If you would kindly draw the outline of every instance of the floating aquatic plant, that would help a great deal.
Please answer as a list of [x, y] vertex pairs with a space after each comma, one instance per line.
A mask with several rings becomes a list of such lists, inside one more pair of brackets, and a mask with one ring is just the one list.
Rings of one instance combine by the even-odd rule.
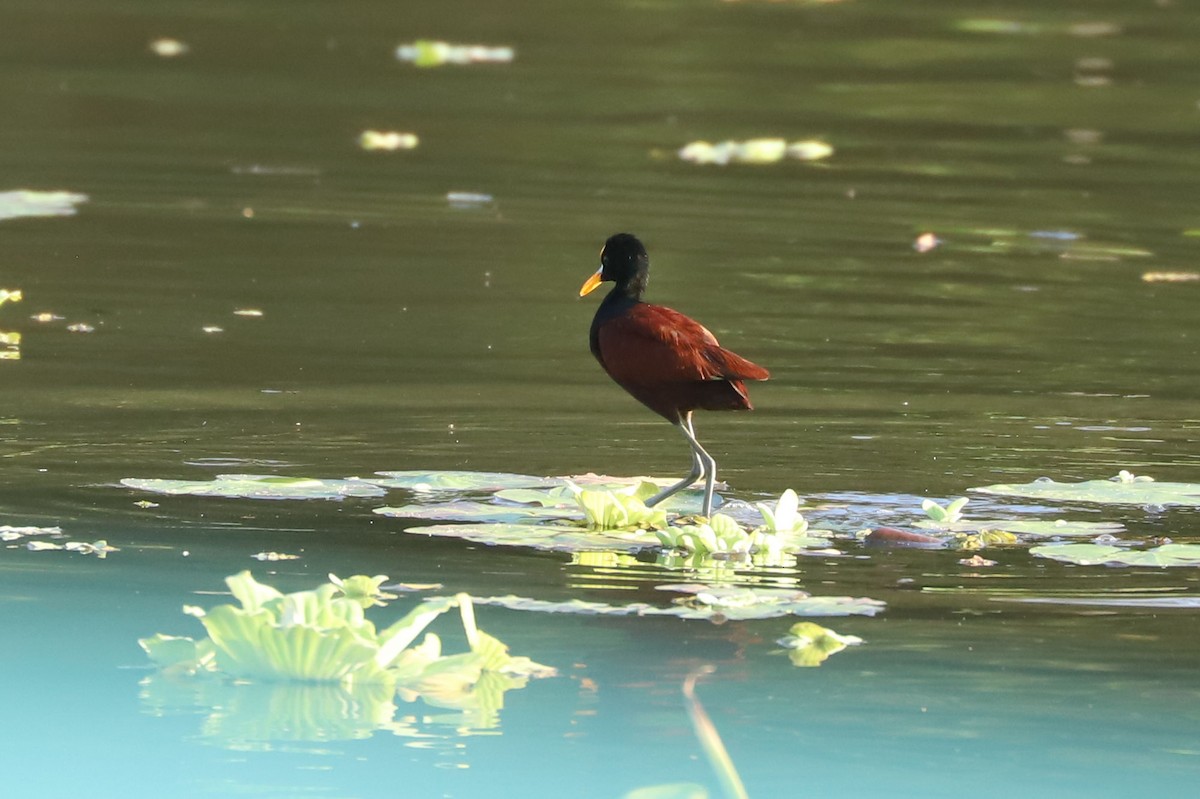
[[798, 496], [794, 490], [786, 489], [772, 508], [768, 503], [756, 503], [755, 507], [758, 509], [763, 518], [764, 524], [762, 529], [769, 533], [804, 533], [808, 528], [808, 523], [798, 509], [801, 503]]
[[619, 552], [634, 553], [659, 546], [659, 541], [653, 533], [637, 530], [588, 531], [582, 526], [563, 524], [496, 523], [490, 524], [464, 523], [415, 527], [405, 530], [408, 534], [455, 538], [490, 545], [521, 546], [540, 550], [564, 552]]
[[492, 493], [503, 489], [518, 488], [541, 488], [561, 485], [561, 481], [528, 475], [486, 472], [454, 471], [429, 472], [425, 471], [384, 471], [375, 473], [380, 477], [369, 480], [374, 484], [386, 488], [401, 488], [419, 492], [469, 492]]
[[[207, 610], [190, 606], [184, 611], [200, 619], [210, 637], [199, 640], [159, 634], [138, 642], [160, 669], [186, 673], [213, 672], [249, 680], [378, 683], [419, 692], [423, 685], [454, 683], [467, 692], [485, 671], [495, 671], [518, 677], [545, 676], [553, 671], [526, 658], [508, 656], [505, 646], [476, 628], [470, 598], [465, 594], [427, 599], [394, 624], [379, 632], [364, 614], [364, 605], [377, 604], [383, 597], [377, 586], [387, 578], [358, 576], [310, 590], [286, 594], [256, 581], [247, 570], [225, 579], [239, 605], [226, 604]], [[412, 643], [439, 615], [458, 607], [471, 652], [443, 658], [439, 639], [430, 632], [419, 646]]]
[[1136, 566], [1159, 567], [1187, 567], [1200, 566], [1200, 544], [1167, 544], [1145, 550], [1091, 543], [1074, 543], [1031, 547], [1030, 552], [1036, 556], [1079, 565]]
[[813, 596], [801, 590], [779, 588], [718, 586], [698, 583], [659, 585], [658, 590], [685, 594], [666, 608], [642, 602], [619, 605], [578, 599], [555, 602], [512, 595], [474, 599], [477, 604], [486, 604], [527, 611], [589, 615], [642, 616], [673, 616], [686, 619], [725, 620], [765, 619], [788, 615], [807, 616], [837, 616], [858, 615], [873, 616], [885, 608], [885, 603], [871, 598], [839, 596]]
[[[203, 707], [213, 711], [204, 726], [204, 737], [241, 749], [273, 740], [324, 740], [365, 737], [380, 728], [401, 736], [430, 737], [406, 721], [396, 719], [396, 698], [454, 711], [443, 716], [456, 735], [497, 726], [505, 692], [524, 686], [529, 678], [550, 676], [554, 671], [522, 657], [513, 657], [502, 643], [476, 627], [470, 596], [462, 595], [427, 599], [394, 624], [379, 632], [364, 616], [364, 609], [389, 597], [379, 590], [384, 577], [355, 576], [309, 590], [285, 595], [242, 572], [226, 581], [241, 606], [221, 605], [207, 612], [194, 608], [184, 609], [201, 620], [210, 636], [200, 640], [161, 634], [138, 641], [160, 671], [142, 681], [142, 702], [156, 713], [179, 707]], [[458, 607], [470, 651], [443, 655], [441, 640], [431, 632], [418, 645], [414, 641], [439, 615]]]
[[654, 531], [665, 548], [692, 553], [703, 556], [747, 556], [753, 553], [776, 555], [782, 551], [784, 546], [784, 536], [763, 530], [746, 531], [733, 518], [723, 514], [714, 514], [708, 521], [690, 525], [674, 526]]
[[125, 487], [162, 494], [261, 499], [341, 499], [345, 497], [379, 497], [387, 492], [378, 485], [356, 478], [334, 479], [321, 479], [272, 475], [228, 474], [218, 475], [211, 480], [182, 480], [125, 478], [120, 481]]
[[388, 579], [386, 575], [377, 575], [373, 577], [368, 577], [364, 575], [356, 575], [343, 580], [331, 572], [328, 576], [331, 583], [340, 591], [342, 596], [359, 603], [364, 609], [376, 606], [385, 606], [388, 600], [397, 599], [397, 595], [385, 592], [381, 588], [382, 584]]
[[643, 502], [658, 492], [657, 486], [647, 481], [625, 489], [607, 490], [584, 489], [572, 483], [568, 485], [585, 517], [588, 529], [598, 531], [625, 530], [629, 531], [662, 528], [667, 526], [666, 511], [659, 508], [649, 508]]
[[939, 525], [950, 525], [962, 520], [962, 508], [969, 502], [969, 498], [961, 497], [950, 502], [944, 507], [931, 499], [922, 500], [921, 508], [931, 520]]
[[863, 638], [851, 635], [842, 635], [812, 622], [798, 622], [789, 629], [789, 634], [776, 642], [789, 650], [789, 657], [794, 666], [813, 667], [818, 666], [830, 656], [851, 646], [863, 643]]
[[1124, 504], [1148, 507], [1174, 505], [1200, 507], [1200, 484], [1175, 482], [1159, 482], [1150, 477], [1136, 475], [1124, 470], [1109, 480], [1092, 480], [1075, 483], [1064, 483], [1045, 478], [1024, 484], [999, 484], [970, 489], [979, 493], [1004, 496], [1015, 496], [1035, 499], [1104, 504]]

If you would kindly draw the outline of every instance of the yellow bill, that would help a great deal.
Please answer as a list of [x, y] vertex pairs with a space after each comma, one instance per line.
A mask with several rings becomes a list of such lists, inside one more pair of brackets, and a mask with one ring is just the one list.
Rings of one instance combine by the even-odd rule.
[[603, 282], [602, 275], [603, 268], [602, 267], [592, 274], [583, 285], [578, 293], [580, 297], [585, 296], [593, 291]]

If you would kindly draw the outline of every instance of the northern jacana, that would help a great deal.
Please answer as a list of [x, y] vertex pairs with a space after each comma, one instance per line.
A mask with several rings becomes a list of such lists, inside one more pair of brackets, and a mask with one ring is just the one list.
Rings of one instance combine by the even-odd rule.
[[720, 346], [711, 332], [694, 320], [675, 310], [641, 301], [648, 282], [649, 257], [641, 241], [632, 234], [619, 233], [608, 238], [600, 255], [600, 268], [581, 286], [580, 297], [594, 291], [603, 281], [616, 283], [595, 314], [590, 330], [590, 349], [608, 375], [633, 397], [677, 427], [687, 439], [692, 452], [692, 469], [684, 479], [660, 492], [645, 503], [651, 507], [704, 477], [705, 487], [702, 515], [711, 516], [717, 463], [696, 440], [692, 420], [693, 410], [752, 410], [744, 380], [767, 380], [769, 371]]

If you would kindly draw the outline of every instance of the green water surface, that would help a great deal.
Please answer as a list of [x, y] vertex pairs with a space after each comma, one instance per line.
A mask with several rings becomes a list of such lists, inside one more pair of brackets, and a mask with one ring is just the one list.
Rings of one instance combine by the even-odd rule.
[[[164, 703], [136, 639], [157, 632], [202, 634], [180, 605], [218, 603], [223, 577], [246, 568], [284, 590], [312, 588], [329, 574], [375, 574], [477, 594], [664, 603], [654, 585], [704, 578], [684, 572], [404, 535], [407, 522], [370, 512], [412, 498], [282, 501], [150, 496], [119, 486], [122, 477], [198, 479], [239, 472], [338, 478], [394, 469], [681, 476], [688, 464], [684, 441], [605, 378], [586, 347], [595, 298], [575, 297], [608, 234], [629, 229], [647, 241], [654, 269], [648, 297], [697, 317], [727, 345], [773, 372], [752, 389], [754, 414], [702, 414], [696, 426], [736, 499], [755, 500], [792, 488], [820, 508], [809, 515], [852, 530], [921, 519], [921, 498], [946, 499], [990, 483], [1108, 478], [1120, 470], [1200, 483], [1200, 283], [1145, 280], [1145, 274], [1197, 272], [1200, 19], [1186, 2], [723, 2], [719, 0], [475, 3], [182, 0], [0, 2], [0, 189], [85, 193], [74, 217], [0, 219], [0, 286], [25, 296], [0, 308], [0, 331], [21, 333], [18, 359], [0, 359], [0, 525], [60, 525], [69, 538], [118, 546], [106, 559], [6, 543], [0, 551], [1, 794], [124, 797], [619, 797], [639, 786], [688, 781], [723, 796], [684, 707], [679, 685], [698, 666], [717, 666], [697, 690], [752, 796], [1072, 797], [1191, 796], [1200, 772], [1196, 571], [1064, 566], [1015, 548], [985, 550], [996, 567], [961, 566], [969, 552], [843, 548], [849, 557], [803, 557], [793, 569], [739, 577], [888, 602], [880, 616], [815, 620], [867, 641], [811, 669], [795, 668], [774, 643], [796, 619], [716, 624], [667, 618], [560, 616], [480, 607], [480, 624], [519, 652], [560, 671], [508, 694], [497, 726], [472, 730], [423, 702], [398, 703], [397, 724], [360, 738], [285, 735], [265, 724], [288, 700], [248, 694], [211, 703], [182, 687]], [[1194, 510], [1045, 506], [975, 498], [970, 510], [1124, 522], [1127, 539], [1198, 537]], [[834, 155], [815, 163], [691, 165], [675, 155], [687, 142], [771, 137], [828, 142]], [[512, 63], [419, 68], [395, 59], [396, 46], [423, 38], [514, 47]], [[415, 150], [367, 153], [357, 139], [364, 129], [416, 132]], [[1081, 597], [1175, 597], [1183, 607], [1025, 602]], [[180, 57], [159, 57], [148, 45], [169, 36], [189, 46]], [[448, 192], [487, 193], [491, 202], [455, 208]], [[302, 557], [262, 564], [249, 556], [270, 550]], [[912, 244], [928, 231], [942, 244], [922, 254]], [[377, 613], [390, 621], [412, 603], [407, 598]]]

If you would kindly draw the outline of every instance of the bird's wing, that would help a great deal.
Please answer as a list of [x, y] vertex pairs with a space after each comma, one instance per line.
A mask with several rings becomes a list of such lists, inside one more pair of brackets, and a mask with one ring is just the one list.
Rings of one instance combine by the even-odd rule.
[[765, 379], [767, 371], [720, 347], [713, 334], [696, 321], [672, 309], [648, 304], [639, 304], [623, 315], [604, 322], [598, 332], [599, 348], [604, 368], [618, 383], [633, 384], [652, 382], [757, 379]]

